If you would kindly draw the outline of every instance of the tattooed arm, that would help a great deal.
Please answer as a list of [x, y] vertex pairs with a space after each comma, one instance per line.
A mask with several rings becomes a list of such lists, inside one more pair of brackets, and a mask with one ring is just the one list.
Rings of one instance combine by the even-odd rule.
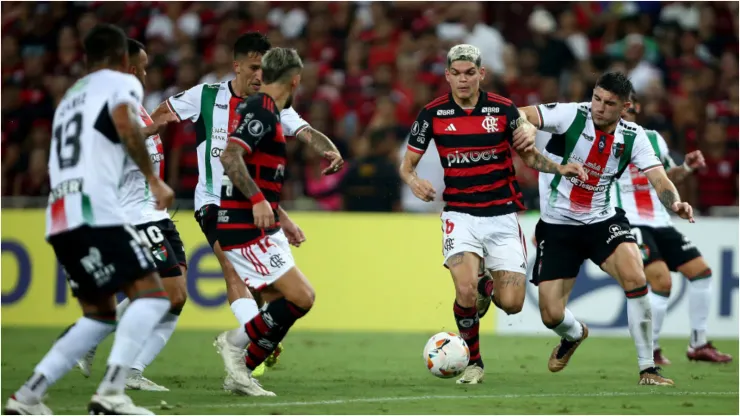
[[330, 161], [330, 166], [322, 172], [325, 175], [333, 174], [341, 170], [344, 162], [338, 150], [331, 140], [327, 136], [310, 126], [309, 126], [299, 131], [296, 137], [303, 142], [310, 145], [318, 153]]
[[229, 178], [234, 186], [245, 196], [250, 199], [256, 195], [261, 194], [261, 191], [249, 173], [243, 158], [245, 152], [244, 148], [233, 141], [229, 141], [226, 147], [222, 153], [220, 159], [224, 168], [224, 172]]
[[518, 153], [526, 165], [531, 168], [543, 173], [558, 174], [568, 177], [572, 177], [576, 176], [584, 182], [588, 180], [588, 177], [584, 169], [581, 165], [574, 163], [568, 163], [565, 165], [557, 164], [539, 152], [535, 147], [530, 150]]
[[113, 109], [112, 114], [112, 120], [115, 128], [129, 156], [135, 163], [142, 173], [148, 180], [155, 175], [151, 161], [145, 143], [146, 138], [136, 119], [137, 115], [133, 113], [128, 105], [121, 105]]
[[659, 166], [643, 172], [645, 174], [658, 195], [659, 199], [663, 205], [667, 209], [675, 213], [682, 218], [687, 219], [691, 222], [694, 222], [693, 215], [693, 209], [687, 202], [681, 202], [680, 196], [675, 186], [668, 177], [665, 170], [662, 166]]

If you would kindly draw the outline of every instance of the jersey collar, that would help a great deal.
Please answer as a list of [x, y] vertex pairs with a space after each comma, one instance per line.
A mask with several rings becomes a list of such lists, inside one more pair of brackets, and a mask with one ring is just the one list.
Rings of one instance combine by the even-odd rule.
[[480, 110], [483, 105], [484, 100], [487, 95], [485, 91], [481, 89], [478, 90], [479, 93], [478, 100], [475, 106], [472, 111], [468, 109], [464, 109], [455, 102], [451, 90], [448, 94], [450, 102], [455, 106], [462, 111], [467, 113], [469, 110], [471, 115], [472, 114]]

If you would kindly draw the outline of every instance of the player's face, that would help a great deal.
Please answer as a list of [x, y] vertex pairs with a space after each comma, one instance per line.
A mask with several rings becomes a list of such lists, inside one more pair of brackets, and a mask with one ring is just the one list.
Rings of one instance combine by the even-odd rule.
[[477, 67], [474, 63], [467, 61], [454, 61], [445, 71], [445, 77], [451, 87], [452, 92], [455, 97], [462, 99], [470, 99], [479, 89], [481, 80], [485, 77], [485, 68]]
[[259, 91], [262, 84], [261, 80], [262, 78], [261, 64], [262, 54], [250, 53], [234, 61], [233, 65], [236, 76], [239, 80], [241, 85], [245, 86], [246, 92], [250, 95]]
[[597, 127], [604, 127], [609, 126], [617, 122], [620, 118], [623, 112], [631, 106], [630, 101], [622, 101], [617, 95], [606, 90], [600, 87], [598, 87], [593, 90], [591, 111], [594, 123]]
[[130, 59], [130, 63], [131, 67], [130, 73], [137, 77], [142, 84], [142, 86], [146, 87], [146, 75], [147, 77], [146, 69], [148, 65], [148, 55], [142, 49], [134, 59]]

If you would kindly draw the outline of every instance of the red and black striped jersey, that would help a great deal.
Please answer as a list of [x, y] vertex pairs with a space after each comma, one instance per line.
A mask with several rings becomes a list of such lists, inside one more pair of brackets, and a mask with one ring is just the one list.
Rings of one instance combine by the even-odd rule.
[[271, 235], [279, 230], [278, 207], [284, 179], [286, 160], [286, 142], [280, 121], [280, 113], [273, 99], [268, 95], [260, 93], [250, 97], [239, 105], [236, 110], [239, 114], [240, 121], [238, 126], [229, 138], [229, 143], [237, 144], [245, 150], [244, 159], [249, 174], [261, 190], [265, 200], [269, 202], [275, 214], [275, 225], [269, 229], [260, 229], [254, 224], [253, 205], [261, 200], [260, 196], [248, 198], [225, 176], [222, 184], [220, 208], [217, 222], [218, 240], [223, 250], [251, 244], [265, 235]]
[[423, 108], [412, 126], [407, 149], [420, 154], [425, 152], [431, 140], [435, 142], [444, 170], [445, 189], [443, 198], [446, 203], [445, 211], [455, 211], [477, 216], [497, 216], [523, 210], [522, 195], [516, 179], [511, 146], [516, 120], [520, 117], [517, 107], [509, 99], [480, 90], [477, 105], [472, 109], [462, 109], [453, 99], [451, 93], [437, 98]]

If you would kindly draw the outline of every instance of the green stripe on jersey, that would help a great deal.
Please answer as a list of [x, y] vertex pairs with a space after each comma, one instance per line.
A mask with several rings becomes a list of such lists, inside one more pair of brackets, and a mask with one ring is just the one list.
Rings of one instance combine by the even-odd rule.
[[[566, 165], [580, 138], [584, 130], [588, 114], [586, 110], [579, 108], [576, 117], [568, 129], [565, 134], [565, 149], [561, 165]], [[551, 192], [549, 202], [549, 206], [554, 206], [557, 201], [558, 195], [557, 189], [562, 178], [561, 174], [556, 174], [550, 184]]]
[[90, 199], [88, 195], [82, 192], [81, 196], [82, 210], [83, 222], [90, 225], [94, 224], [94, 217]]
[[[621, 188], [618, 181], [617, 181], [615, 185], [616, 185], [617, 205], [619, 208], [623, 208], [621, 196]], [[607, 196], [607, 200], [609, 199]]]
[[652, 130], [646, 130], [646, 133], [651, 145], [653, 148], [659, 160], [662, 162], [665, 169], [669, 169], [670, 167], [666, 157], [666, 155], [662, 155], [660, 150], [658, 136], [657, 132]]
[[196, 123], [196, 147], [205, 141], [206, 143], [205, 161], [206, 177], [206, 188], [208, 192], [213, 193], [213, 185], [212, 170], [210, 162], [212, 140], [213, 116], [216, 100], [219, 90], [220, 84], [208, 84], [203, 86], [201, 97], [201, 108], [200, 115]]

